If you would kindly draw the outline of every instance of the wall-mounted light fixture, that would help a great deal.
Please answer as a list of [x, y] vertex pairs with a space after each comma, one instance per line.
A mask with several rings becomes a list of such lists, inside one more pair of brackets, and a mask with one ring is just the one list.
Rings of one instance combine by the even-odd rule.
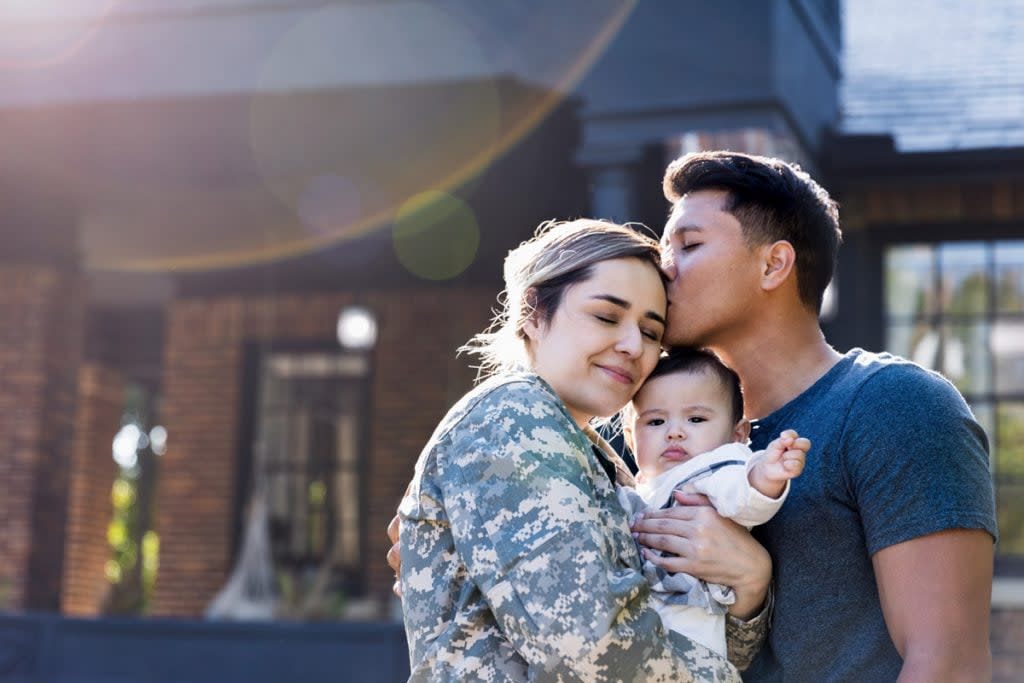
[[362, 306], [349, 306], [342, 309], [339, 313], [337, 324], [337, 338], [343, 348], [357, 350], [367, 350], [373, 347], [377, 340], [378, 328], [376, 319], [372, 312]]

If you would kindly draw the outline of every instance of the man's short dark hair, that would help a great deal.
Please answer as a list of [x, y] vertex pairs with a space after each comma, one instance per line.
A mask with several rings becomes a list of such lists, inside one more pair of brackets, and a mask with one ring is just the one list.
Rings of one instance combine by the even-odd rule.
[[706, 373], [717, 379], [726, 390], [730, 399], [733, 422], [737, 422], [743, 418], [744, 408], [741, 383], [737, 373], [728, 367], [711, 350], [689, 347], [674, 347], [659, 359], [654, 369], [648, 377], [647, 381], [663, 376], [679, 373], [692, 374]]
[[721, 190], [729, 193], [723, 209], [734, 216], [741, 225], [746, 243], [751, 247], [783, 240], [790, 242], [795, 250], [798, 288], [801, 301], [814, 311], [820, 311], [824, 292], [834, 273], [841, 237], [837, 204], [822, 187], [797, 165], [779, 159], [726, 151], [712, 151], [684, 155], [669, 165], [664, 176], [663, 189], [666, 198], [674, 203], [688, 193], [700, 190]]

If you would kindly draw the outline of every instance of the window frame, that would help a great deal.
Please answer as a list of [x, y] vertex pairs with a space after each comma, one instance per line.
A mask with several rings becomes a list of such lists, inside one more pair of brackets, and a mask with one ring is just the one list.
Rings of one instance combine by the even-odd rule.
[[[953, 224], [924, 224], [893, 226], [872, 226], [869, 239], [874, 243], [879, 283], [877, 287], [877, 298], [880, 348], [888, 350], [888, 335], [891, 322], [923, 321], [937, 330], [943, 325], [956, 324], [964, 321], [983, 322], [991, 329], [996, 321], [1024, 321], [1024, 313], [997, 313], [994, 294], [994, 283], [990, 278], [990, 290], [986, 310], [981, 314], [951, 314], [943, 312], [939, 306], [935, 312], [915, 316], [904, 314], [890, 317], [887, 298], [887, 255], [890, 249], [911, 246], [929, 247], [933, 261], [932, 287], [941, 287], [942, 269], [938, 251], [941, 245], [958, 244], [982, 244], [985, 248], [985, 266], [987, 274], [994, 275], [994, 245], [1001, 242], [1024, 242], [1019, 224], [961, 222]], [[1024, 598], [1024, 555], [1005, 555], [995, 554], [996, 581], [1005, 580], [1002, 592], [1013, 595], [1012, 601]], [[995, 421], [998, 404], [1024, 402], [1024, 389], [1010, 393], [1001, 393], [996, 390], [994, 378], [996, 358], [986, 349], [987, 361], [992, 382], [984, 391], [961, 392], [970, 405], [980, 404], [990, 406]], [[995, 454], [993, 448], [991, 454], [993, 484], [998, 497], [998, 474], [995, 470]], [[996, 445], [997, 435], [988, 434], [991, 447]]]
[[[231, 562], [235, 562], [240, 551], [244, 533], [245, 511], [252, 494], [256, 478], [256, 462], [254, 447], [260, 426], [259, 422], [263, 396], [262, 368], [264, 359], [275, 354], [318, 355], [326, 354], [337, 357], [359, 357], [366, 362], [366, 372], [359, 380], [363, 408], [356, 425], [357, 459], [354, 469], [359, 493], [357, 530], [358, 536], [357, 552], [360, 559], [354, 568], [341, 578], [346, 597], [356, 598], [368, 596], [370, 568], [367, 559], [367, 532], [370, 503], [365, 484], [369, 475], [373, 402], [372, 398], [375, 372], [373, 349], [363, 350], [343, 349], [336, 343], [318, 341], [253, 341], [245, 343], [243, 353], [243, 375], [241, 384], [239, 434], [236, 463], [238, 463], [234, 502]], [[275, 557], [275, 569], [279, 566]]]

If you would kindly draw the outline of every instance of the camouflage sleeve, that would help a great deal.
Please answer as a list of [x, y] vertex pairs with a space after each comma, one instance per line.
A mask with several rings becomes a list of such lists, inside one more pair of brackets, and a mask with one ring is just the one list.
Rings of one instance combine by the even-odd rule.
[[440, 480], [455, 546], [475, 584], [480, 588], [505, 637], [542, 680], [578, 681], [739, 681], [736, 670], [715, 653], [673, 633], [671, 642], [649, 601], [647, 583], [631, 560], [633, 542], [620, 509], [598, 499], [586, 460], [586, 451], [573, 439], [572, 427], [561, 408], [551, 402], [527, 404], [504, 401], [476, 413], [455, 431]]
[[765, 642], [774, 606], [773, 590], [770, 585], [765, 603], [760, 613], [746, 621], [737, 618], [731, 615], [727, 615], [726, 624], [726, 639], [728, 660], [741, 671], [746, 670]]

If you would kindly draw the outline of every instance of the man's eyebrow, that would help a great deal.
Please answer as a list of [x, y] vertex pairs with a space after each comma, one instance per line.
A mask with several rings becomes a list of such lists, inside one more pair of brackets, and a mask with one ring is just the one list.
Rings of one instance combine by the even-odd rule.
[[664, 230], [660, 241], [663, 245], [667, 245], [672, 239], [678, 236], [683, 235], [688, 232], [702, 232], [703, 228], [696, 225], [672, 225]]
[[703, 232], [703, 227], [698, 225], [687, 224], [689, 225], [681, 225], [673, 226], [670, 231], [674, 234], [692, 232]]
[[[625, 300], [610, 294], [598, 294], [589, 298], [606, 301], [626, 310], [632, 309], [631, 303]], [[647, 311], [643, 316], [657, 322], [664, 326], [666, 322], [663, 316], [653, 311]]]

